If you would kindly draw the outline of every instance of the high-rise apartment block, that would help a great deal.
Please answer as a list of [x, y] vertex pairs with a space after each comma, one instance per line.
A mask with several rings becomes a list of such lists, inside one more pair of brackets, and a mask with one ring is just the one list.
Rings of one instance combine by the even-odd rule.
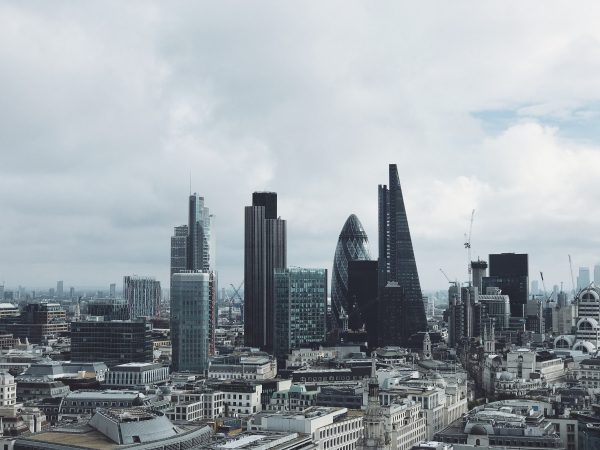
[[378, 266], [379, 274], [379, 316], [390, 326], [385, 326], [380, 323], [382, 345], [405, 345], [407, 340], [411, 335], [420, 331], [426, 331], [427, 325], [418, 273], [412, 243], [401, 186], [396, 165], [389, 164], [389, 186], [379, 185], [379, 262]]
[[277, 215], [277, 194], [273, 192], [253, 192], [252, 206], [245, 207], [244, 301], [244, 307], [245, 339], [246, 345], [269, 351], [273, 350], [274, 330], [274, 281], [274, 270], [286, 268], [286, 221], [281, 219]]
[[321, 343], [325, 341], [326, 327], [327, 285], [327, 269], [290, 268], [288, 269], [275, 269], [274, 274], [275, 313], [274, 352], [278, 359], [284, 360], [291, 350], [309, 344]]
[[214, 272], [187, 271], [173, 274], [171, 282], [171, 333], [173, 369], [177, 371], [185, 371], [204, 372], [208, 367], [208, 357], [214, 353], [215, 297], [215, 281]]
[[521, 318], [525, 316], [525, 307], [528, 301], [529, 289], [528, 262], [528, 254], [502, 253], [502, 254], [489, 254], [489, 276], [483, 278], [483, 289], [490, 287], [496, 287], [501, 289], [502, 294], [509, 296], [510, 301], [511, 317], [517, 317]]
[[331, 300], [333, 316], [332, 320], [334, 328], [345, 330], [342, 321], [342, 317], [348, 317], [349, 309], [349, 297], [348, 292], [349, 274], [348, 272], [349, 262], [357, 260], [370, 260], [368, 244], [368, 239], [363, 227], [356, 215], [352, 214], [347, 219], [341, 231], [336, 248], [333, 265], [331, 293]]
[[132, 320], [138, 317], [160, 317], [160, 307], [161, 291], [160, 282], [151, 277], [143, 277], [135, 276], [125, 276], [123, 284], [123, 295], [128, 304], [129, 316]]

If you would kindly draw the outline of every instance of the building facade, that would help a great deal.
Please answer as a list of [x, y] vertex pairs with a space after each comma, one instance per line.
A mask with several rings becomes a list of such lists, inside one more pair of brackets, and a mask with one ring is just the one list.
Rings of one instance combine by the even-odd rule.
[[525, 317], [525, 309], [529, 296], [528, 254], [502, 253], [502, 254], [489, 254], [489, 277], [483, 278], [483, 289], [490, 287], [495, 287], [500, 288], [503, 294], [509, 296], [511, 313], [512, 317]]
[[123, 295], [128, 304], [129, 318], [134, 319], [141, 317], [160, 317], [160, 312], [161, 290], [160, 282], [152, 277], [143, 277], [135, 276], [124, 276], [123, 287]]
[[327, 269], [320, 269], [289, 268], [289, 269], [275, 269], [275, 281], [274, 285], [275, 303], [275, 354], [278, 359], [285, 360], [291, 350], [307, 344], [323, 343], [325, 339], [326, 329], [327, 288]]
[[333, 317], [331, 319], [333, 326], [346, 332], [349, 323], [342, 319], [348, 317], [350, 309], [349, 284], [349, 262], [359, 260], [370, 260], [370, 255], [368, 245], [368, 237], [356, 215], [352, 214], [347, 219], [340, 233], [335, 252], [333, 266], [331, 292], [331, 300]]
[[252, 205], [245, 208], [244, 294], [244, 334], [246, 346], [256, 347], [266, 351], [272, 351], [274, 336], [274, 299], [273, 282], [275, 269], [284, 269], [287, 265], [287, 254], [286, 221], [281, 219], [277, 215], [277, 194], [273, 192], [254, 192]]
[[[401, 186], [396, 165], [389, 164], [389, 186], [379, 185], [379, 261], [378, 268], [379, 274], [378, 281], [381, 298], [380, 305], [380, 317], [387, 317], [397, 325], [403, 322], [401, 334], [396, 332], [381, 324], [380, 328], [383, 332], [380, 341], [380, 345], [403, 345], [412, 334], [421, 331], [426, 331], [427, 325], [422, 294], [409, 227]], [[383, 294], [384, 290], [388, 283], [396, 283], [393, 297], [390, 292]], [[401, 336], [401, 342], [392, 342], [387, 340], [394, 340]], [[394, 305], [398, 301], [401, 305]]]
[[171, 333], [173, 370], [178, 371], [191, 371], [204, 372], [208, 367], [208, 358], [211, 353], [210, 349], [211, 335], [214, 343], [214, 329], [215, 281], [213, 272], [189, 272], [176, 273], [172, 276], [171, 307]]

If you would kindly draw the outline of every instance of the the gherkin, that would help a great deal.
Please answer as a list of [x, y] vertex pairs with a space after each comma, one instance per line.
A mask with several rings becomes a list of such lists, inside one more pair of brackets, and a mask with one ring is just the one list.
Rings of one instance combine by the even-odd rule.
[[339, 236], [334, 258], [332, 277], [331, 299], [333, 318], [333, 325], [340, 329], [343, 329], [341, 316], [348, 313], [348, 307], [349, 303], [348, 294], [348, 262], [355, 260], [370, 260], [368, 237], [362, 225], [356, 215], [351, 214], [346, 221]]

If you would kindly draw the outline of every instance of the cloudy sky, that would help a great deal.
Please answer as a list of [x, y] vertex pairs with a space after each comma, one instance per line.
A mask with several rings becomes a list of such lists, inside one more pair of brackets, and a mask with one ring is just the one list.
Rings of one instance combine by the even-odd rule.
[[190, 170], [193, 190], [203, 195], [217, 219], [217, 264], [223, 286], [243, 279], [243, 209], [254, 190], [277, 190], [282, 218], [288, 219], [288, 263], [296, 266], [331, 267], [337, 236], [348, 214], [356, 213], [369, 234], [373, 256], [377, 253], [377, 184], [387, 182], [387, 163], [398, 163], [423, 288], [446, 288], [440, 266], [453, 278], [466, 279], [466, 256], [463, 244], [472, 209], [476, 210], [472, 237], [473, 257], [504, 251], [529, 252], [532, 279], [543, 270], [547, 284], [570, 283], [568, 253], [576, 266], [600, 262], [600, 46], [600, 3], [540, 2], [357, 2], [344, 0], [323, 2], [236, 1], [218, 2], [1, 2], [0, 13], [0, 277], [8, 286], [49, 287], [62, 278], [67, 286], [106, 286], [128, 274], [153, 275], [167, 284], [171, 227], [185, 222]]

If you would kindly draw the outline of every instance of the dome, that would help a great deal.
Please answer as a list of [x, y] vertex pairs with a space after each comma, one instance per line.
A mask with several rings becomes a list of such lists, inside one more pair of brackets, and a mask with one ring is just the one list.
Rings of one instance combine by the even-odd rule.
[[361, 223], [355, 214], [351, 214], [347, 219], [340, 233], [337, 244], [334, 257], [331, 287], [331, 296], [333, 313], [334, 319], [337, 323], [338, 327], [341, 328], [342, 322], [340, 318], [343, 310], [349, 317], [353, 311], [352, 305], [349, 304], [348, 291], [348, 266], [350, 261], [371, 260], [367, 235]]
[[475, 435], [487, 435], [488, 433], [484, 426], [477, 424], [472, 427], [470, 431], [470, 434]]

